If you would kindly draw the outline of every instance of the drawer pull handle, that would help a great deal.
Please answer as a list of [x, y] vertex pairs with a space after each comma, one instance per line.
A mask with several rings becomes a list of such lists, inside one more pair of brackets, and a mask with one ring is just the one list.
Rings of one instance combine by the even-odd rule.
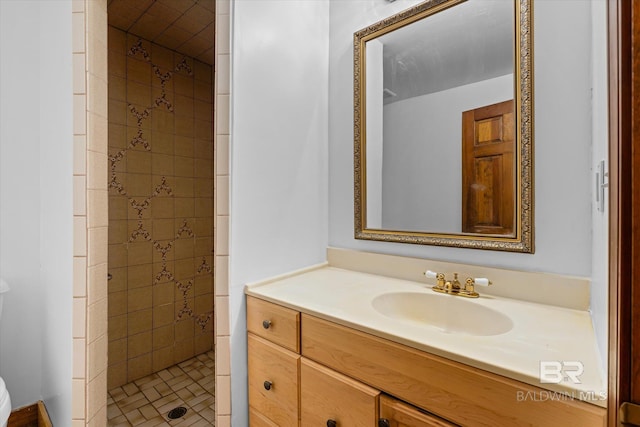
[[326, 422], [327, 427], [337, 427], [337, 422], [334, 420], [331, 419], [327, 420], [327, 424]]
[[268, 381], [264, 381], [263, 385], [266, 391], [267, 389], [267, 391], [271, 390], [273, 384], [271, 383], [273, 382]]
[[262, 325], [264, 329], [269, 329], [271, 326], [272, 322], [269, 320], [263, 320]]
[[378, 427], [390, 427], [390, 423], [388, 419], [382, 418], [378, 420]]

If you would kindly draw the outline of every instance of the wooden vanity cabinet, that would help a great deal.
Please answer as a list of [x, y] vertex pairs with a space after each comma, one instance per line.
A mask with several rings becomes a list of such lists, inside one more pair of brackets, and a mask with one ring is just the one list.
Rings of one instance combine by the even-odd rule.
[[380, 401], [379, 420], [378, 427], [456, 427], [456, 425], [437, 417], [419, 410], [416, 408], [401, 401], [385, 395], [380, 395]]
[[251, 427], [312, 427], [316, 426], [353, 427], [440, 427], [465, 426], [554, 427], [561, 426], [604, 427], [606, 423], [606, 409], [578, 400], [519, 401], [516, 396], [540, 393], [543, 389], [469, 366], [328, 321], [248, 296], [247, 303], [249, 400]]
[[251, 297], [247, 297], [247, 313], [248, 379], [248, 388], [250, 412], [250, 426], [255, 427], [279, 427], [289, 426], [294, 427], [299, 425], [299, 387], [300, 365], [299, 343], [300, 313], [293, 310]]
[[378, 403], [379, 391], [314, 362], [303, 358], [301, 362], [300, 399], [301, 409], [301, 426], [371, 427], [376, 425], [378, 417]]

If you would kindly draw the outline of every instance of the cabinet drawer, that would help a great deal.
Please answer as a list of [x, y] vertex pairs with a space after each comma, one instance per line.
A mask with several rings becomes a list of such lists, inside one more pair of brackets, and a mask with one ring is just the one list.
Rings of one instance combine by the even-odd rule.
[[[380, 395], [380, 419], [388, 421], [387, 427], [455, 427], [455, 425], [437, 417], [423, 412], [412, 406], [385, 395]], [[379, 425], [383, 426], [385, 425], [382, 421]]]
[[379, 391], [313, 362], [302, 358], [301, 365], [301, 426], [328, 426], [328, 420], [334, 420], [337, 427], [371, 427], [377, 424], [378, 402]]
[[253, 297], [247, 296], [247, 330], [261, 337], [265, 338], [290, 350], [299, 353], [300, 313], [294, 310], [261, 300]]
[[249, 423], [250, 427], [280, 427], [271, 421], [263, 415], [253, 408], [249, 408]]
[[561, 426], [600, 427], [606, 425], [606, 409], [585, 402], [568, 400], [519, 400], [517, 396], [538, 396], [543, 389], [424, 352], [311, 316], [303, 315], [301, 347], [303, 358], [308, 358], [371, 385], [438, 416], [464, 426], [556, 427]]
[[255, 410], [274, 423], [279, 426], [297, 426], [299, 419], [299, 407], [298, 392], [300, 355], [284, 349], [268, 341], [248, 333], [248, 373], [249, 405]]

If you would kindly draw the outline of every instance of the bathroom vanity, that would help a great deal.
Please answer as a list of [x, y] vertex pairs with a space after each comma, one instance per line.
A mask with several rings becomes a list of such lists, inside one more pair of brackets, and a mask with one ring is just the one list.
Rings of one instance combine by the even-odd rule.
[[[606, 419], [604, 386], [588, 313], [577, 310], [522, 301], [486, 294], [473, 301], [434, 292], [424, 283], [347, 270], [328, 265], [322, 265], [246, 287], [247, 305], [249, 399], [251, 426], [543, 426], [604, 426]], [[580, 360], [579, 384], [566, 380], [544, 383], [540, 379], [540, 361], [567, 361]], [[425, 313], [435, 311], [444, 324], [421, 312], [421, 303]]]

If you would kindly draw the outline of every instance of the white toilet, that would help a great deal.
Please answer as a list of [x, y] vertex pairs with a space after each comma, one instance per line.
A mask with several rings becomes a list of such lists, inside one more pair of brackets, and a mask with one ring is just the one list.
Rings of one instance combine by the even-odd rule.
[[[11, 403], [9, 394], [6, 388], [4, 380], [0, 376], [0, 427], [6, 427], [8, 422], [9, 417], [11, 412]], [[9, 287], [4, 280], [0, 279], [0, 317], [1, 319], [2, 312], [3, 294], [9, 291]]]

